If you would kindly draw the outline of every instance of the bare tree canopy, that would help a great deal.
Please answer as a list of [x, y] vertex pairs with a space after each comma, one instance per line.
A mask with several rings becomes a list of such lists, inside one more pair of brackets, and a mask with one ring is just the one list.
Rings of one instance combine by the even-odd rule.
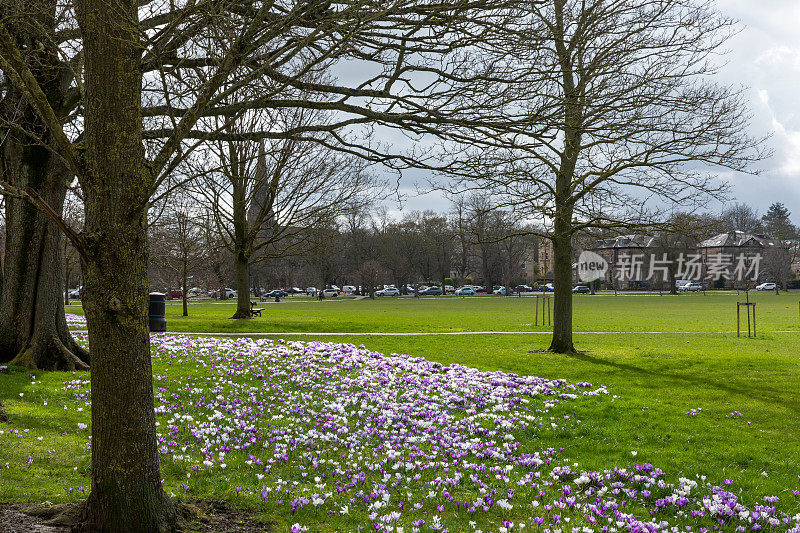
[[[192, 174], [200, 176], [194, 190], [211, 216], [221, 240], [234, 256], [236, 272], [236, 286], [239, 305], [233, 318], [250, 318], [250, 301], [249, 266], [267, 259], [297, 255], [313, 246], [317, 235], [313, 228], [330, 226], [356, 206], [369, 201], [380, 192], [375, 181], [367, 171], [365, 161], [353, 155], [336, 151], [310, 140], [274, 139], [265, 141], [239, 140], [224, 140], [210, 141], [202, 157], [191, 158], [187, 163]], [[224, 128], [227, 133], [254, 131], [267, 126], [287, 130], [312, 124], [323, 125], [327, 119], [325, 112], [303, 109], [279, 109], [270, 112], [262, 111], [250, 112]]]
[[517, 100], [533, 120], [525, 134], [528, 141], [495, 150], [467, 148], [462, 178], [450, 179], [445, 187], [452, 191], [484, 190], [509, 207], [539, 221], [554, 244], [556, 300], [552, 351], [573, 352], [571, 294], [572, 236], [587, 227], [652, 227], [664, 221], [663, 215], [676, 208], [691, 209], [723, 196], [727, 187], [713, 175], [716, 168], [746, 171], [765, 155], [761, 140], [747, 136], [749, 113], [740, 89], [720, 85], [713, 79], [722, 45], [735, 30], [734, 22], [715, 12], [709, 0], [552, 0], [529, 4], [522, 28], [525, 40], [505, 43], [507, 53], [519, 59], [525, 93]]

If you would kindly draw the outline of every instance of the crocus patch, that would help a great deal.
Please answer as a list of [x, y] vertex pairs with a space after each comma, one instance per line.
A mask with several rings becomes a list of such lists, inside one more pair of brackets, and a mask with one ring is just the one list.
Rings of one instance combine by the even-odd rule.
[[[485, 372], [455, 364], [447, 366], [410, 355], [386, 355], [350, 344], [156, 335], [152, 341], [154, 358], [165, 371], [154, 377], [160, 452], [169, 490], [202, 497], [216, 491], [229, 498], [239, 498], [284, 522], [282, 531], [319, 531], [327, 525], [342, 531], [370, 530], [395, 532], [450, 531], [527, 531], [575, 532], [592, 531], [800, 531], [800, 515], [792, 516], [781, 510], [793, 504], [771, 495], [746, 506], [729, 479], [717, 484], [703, 478], [674, 477], [630, 454], [632, 463], [599, 470], [583, 469], [562, 450], [547, 447], [550, 435], [586, 424], [568, 409], [579, 402], [608, 402], [605, 386], [497, 372]], [[74, 379], [64, 383], [81, 406], [88, 404], [88, 380]]]
[[82, 327], [86, 327], [87, 323], [85, 316], [69, 313], [65, 313], [67, 325], [69, 327], [74, 327], [78, 328]]

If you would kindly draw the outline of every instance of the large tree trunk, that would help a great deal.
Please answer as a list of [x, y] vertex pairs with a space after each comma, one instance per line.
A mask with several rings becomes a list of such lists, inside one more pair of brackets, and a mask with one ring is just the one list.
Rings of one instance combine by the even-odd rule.
[[560, 234], [558, 229], [561, 224], [556, 221], [555, 234], [553, 239], [554, 257], [554, 297], [553, 336], [549, 350], [558, 353], [575, 353], [572, 337], [572, 248], [570, 233]]
[[[561, 67], [564, 96], [564, 122], [562, 128], [564, 135], [564, 146], [561, 155], [560, 167], [556, 177], [554, 229], [552, 239], [554, 250], [554, 296], [553, 337], [549, 350], [558, 353], [575, 353], [572, 338], [572, 218], [573, 213], [572, 194], [572, 182], [580, 151], [582, 120], [582, 108], [580, 91], [576, 89], [572, 73], [574, 56], [567, 48], [564, 40], [556, 39], [554, 44], [558, 54]], [[556, 32], [563, 35], [565, 26], [564, 1], [553, 3]]]
[[[0, 298], [0, 363], [9, 362], [32, 369], [69, 370], [88, 368], [88, 353], [74, 342], [68, 331], [64, 316], [64, 298], [62, 294], [63, 259], [59, 227], [44, 213], [26, 200], [6, 197], [6, 244], [4, 281]], [[27, 135], [16, 130], [5, 132], [0, 161], [4, 178], [20, 189], [30, 188], [52, 207], [56, 213], [61, 213], [70, 175], [59, 159], [43, 146], [33, 144]], [[31, 23], [11, 27], [15, 38], [27, 51], [31, 70], [52, 107], [60, 114], [70, 107], [63, 83], [64, 69], [59, 69], [58, 56], [43, 45], [49, 32], [55, 29], [55, 2], [51, 0], [28, 0], [22, 6], [29, 9]], [[41, 120], [12, 86], [8, 85], [3, 101], [6, 118], [47, 142], [50, 137]], [[18, 1], [0, 4], [0, 15], [19, 9]]]
[[78, 0], [75, 4], [84, 44], [85, 62], [85, 169], [81, 180], [85, 201], [84, 253], [82, 259], [84, 298], [92, 357], [91, 387], [92, 399], [92, 488], [84, 507], [80, 530], [112, 532], [170, 532], [176, 528], [176, 513], [173, 505], [162, 489], [156, 435], [147, 310], [148, 300], [146, 206], [154, 180], [145, 162], [140, 105], [142, 85], [140, 35], [137, 28], [139, 2], [135, 0]]
[[237, 296], [237, 308], [235, 314], [230, 318], [238, 319], [251, 318], [250, 307], [249, 274], [249, 259], [242, 254], [235, 254], [235, 272]]
[[[26, 201], [7, 198], [7, 238], [5, 264], [5, 276], [0, 307], [0, 361], [33, 369], [56, 370], [88, 369], [89, 354], [73, 340], [68, 330], [64, 313], [61, 236], [59, 228], [40, 210]], [[60, 210], [59, 196], [62, 203], [65, 192], [63, 175], [58, 178], [51, 178], [50, 188], [43, 187], [41, 182], [32, 184], [37, 191], [48, 193], [46, 199], [56, 210]]]

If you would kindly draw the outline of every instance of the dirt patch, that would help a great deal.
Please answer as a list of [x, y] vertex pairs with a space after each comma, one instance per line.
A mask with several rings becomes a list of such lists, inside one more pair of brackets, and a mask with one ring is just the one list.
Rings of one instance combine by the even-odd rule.
[[[233, 507], [223, 501], [205, 500], [196, 500], [189, 502], [177, 502], [183, 519], [183, 530], [188, 532], [209, 533], [256, 533], [269, 532], [275, 529], [274, 524], [260, 520], [251, 511]], [[17, 503], [13, 504], [0, 504], [0, 533], [68, 533], [76, 516], [70, 509], [77, 507], [73, 504], [54, 505], [47, 503], [32, 504]]]
[[188, 531], [245, 533], [266, 532], [275, 530], [274, 524], [260, 520], [250, 511], [232, 507], [227, 502], [212, 500], [196, 500], [191, 502], [181, 504], [182, 512]]
[[4, 406], [2, 402], [0, 402], [0, 422], [7, 422], [8, 418], [4, 408]]
[[32, 516], [24, 513], [23, 510], [29, 508], [30, 504], [0, 504], [0, 531], [7, 533], [65, 533], [69, 531], [69, 527], [51, 526], [43, 525], [47, 518]]

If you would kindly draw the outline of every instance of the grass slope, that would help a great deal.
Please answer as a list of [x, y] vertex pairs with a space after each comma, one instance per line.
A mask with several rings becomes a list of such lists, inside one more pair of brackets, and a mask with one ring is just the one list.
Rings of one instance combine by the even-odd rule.
[[[800, 489], [800, 357], [800, 336], [794, 333], [769, 333], [773, 330], [798, 330], [797, 295], [751, 294], [757, 304], [760, 336], [754, 340], [714, 331], [735, 329], [735, 295], [629, 296], [575, 296], [576, 331], [674, 331], [668, 334], [585, 334], [575, 337], [581, 354], [566, 356], [538, 352], [548, 345], [547, 335], [484, 335], [425, 337], [337, 337], [330, 340], [366, 345], [369, 349], [386, 353], [408, 353], [446, 364], [455, 363], [476, 368], [604, 384], [613, 397], [606, 401], [554, 407], [552, 415], [579, 417], [583, 423], [557, 431], [538, 446], [561, 447], [583, 468], [604, 468], [648, 461], [674, 475], [705, 475], [719, 483], [730, 478], [745, 501], [756, 502], [763, 495], [777, 495], [796, 514], [800, 508], [791, 491]], [[12, 368], [0, 374], [0, 397], [10, 418], [0, 428], [0, 501], [69, 501], [81, 496], [88, 483], [90, 453], [86, 443], [90, 411], [62, 382], [88, 379], [87, 373], [34, 373]], [[231, 321], [232, 304], [192, 304], [189, 318], [179, 318], [179, 306], [168, 305], [168, 323], [170, 331], [343, 331], [347, 332], [532, 330], [532, 298], [402, 299], [268, 304], [263, 319]], [[165, 468], [166, 485], [176, 491], [184, 474], [177, 469]], [[209, 484], [205, 496], [236, 498], [228, 487]], [[154, 375], [166, 371], [165, 362], [155, 362]], [[190, 377], [197, 369], [188, 367], [176, 370]], [[678, 333], [685, 330], [705, 331], [699, 334]]]

